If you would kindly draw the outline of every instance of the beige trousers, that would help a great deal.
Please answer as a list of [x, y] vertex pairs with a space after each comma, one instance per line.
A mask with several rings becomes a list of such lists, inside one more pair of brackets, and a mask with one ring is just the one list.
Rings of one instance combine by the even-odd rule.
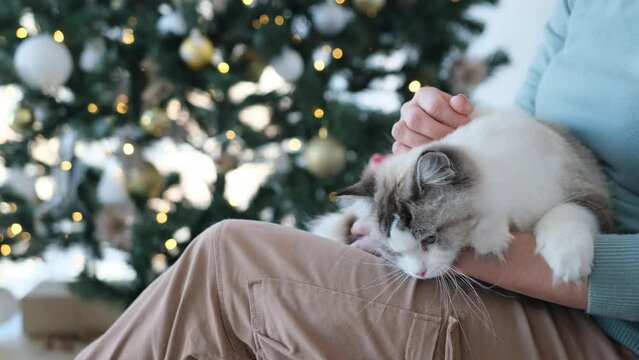
[[149, 286], [106, 333], [81, 352], [77, 359], [337, 359], [492, 359], [635, 359], [634, 355], [608, 338], [583, 312], [532, 300], [500, 295], [488, 290], [478, 290], [483, 306], [476, 299], [473, 306], [452, 289], [445, 298], [436, 281], [419, 281], [401, 277], [379, 259], [360, 250], [289, 228], [265, 223], [230, 220], [214, 225], [199, 236], [186, 250], [180, 260]]

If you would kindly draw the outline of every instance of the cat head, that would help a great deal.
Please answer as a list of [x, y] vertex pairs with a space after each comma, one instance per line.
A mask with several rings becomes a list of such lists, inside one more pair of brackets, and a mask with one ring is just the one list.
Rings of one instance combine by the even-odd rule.
[[477, 221], [474, 209], [474, 193], [478, 176], [475, 165], [470, 158], [458, 149], [446, 146], [427, 146], [387, 158], [375, 171], [365, 170], [359, 182], [341, 191], [339, 195], [351, 195], [369, 203], [372, 212], [371, 237], [378, 242], [381, 254], [409, 275], [419, 278], [433, 278], [444, 274], [449, 270]]

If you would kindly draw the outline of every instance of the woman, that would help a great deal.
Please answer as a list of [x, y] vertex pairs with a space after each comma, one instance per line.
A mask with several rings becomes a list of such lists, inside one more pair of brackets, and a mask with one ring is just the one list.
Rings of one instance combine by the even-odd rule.
[[[224, 221], [201, 234], [173, 267], [155, 281], [104, 335], [81, 353], [79, 359], [149, 359], [154, 358], [239, 359], [256, 358], [275, 359], [432, 359], [633, 359], [639, 351], [639, 160], [637, 144], [639, 117], [639, 3], [633, 0], [584, 1], [562, 0], [548, 26], [545, 39], [517, 102], [524, 110], [568, 128], [597, 154], [610, 178], [619, 231], [630, 235], [603, 235], [597, 238], [593, 272], [581, 285], [565, 284], [553, 286], [551, 272], [544, 260], [534, 253], [534, 237], [518, 233], [505, 262], [464, 254], [456, 265], [468, 275], [529, 297], [502, 296], [483, 289], [479, 292], [488, 321], [459, 296], [444, 300], [434, 281], [402, 280], [377, 258], [359, 250], [276, 225], [242, 221]], [[467, 122], [472, 107], [464, 96], [452, 96], [432, 88], [424, 88], [402, 108], [401, 118], [393, 129], [395, 153], [441, 137]]]

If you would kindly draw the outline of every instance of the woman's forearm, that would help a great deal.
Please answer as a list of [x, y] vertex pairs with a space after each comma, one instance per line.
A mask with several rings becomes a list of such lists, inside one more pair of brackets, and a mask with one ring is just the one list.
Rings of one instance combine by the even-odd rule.
[[578, 309], [587, 309], [588, 279], [586, 278], [579, 284], [559, 282], [553, 285], [552, 271], [543, 258], [535, 253], [535, 240], [532, 235], [517, 233], [505, 256], [506, 261], [502, 261], [493, 256], [476, 256], [472, 250], [464, 252], [455, 265], [464, 273], [479, 280], [494, 284], [508, 290], [542, 300]]

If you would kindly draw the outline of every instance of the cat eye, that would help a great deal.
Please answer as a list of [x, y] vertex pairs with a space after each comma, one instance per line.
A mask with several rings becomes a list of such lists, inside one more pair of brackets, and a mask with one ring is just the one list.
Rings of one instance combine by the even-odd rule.
[[420, 245], [421, 243], [422, 250], [426, 251], [428, 246], [434, 244], [437, 240], [437, 239], [436, 235], [430, 235], [421, 240]]

